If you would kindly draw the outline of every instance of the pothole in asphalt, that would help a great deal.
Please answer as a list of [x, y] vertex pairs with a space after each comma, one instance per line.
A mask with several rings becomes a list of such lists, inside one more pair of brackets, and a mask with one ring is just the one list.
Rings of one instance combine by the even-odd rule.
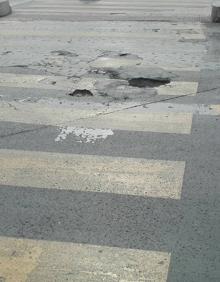
[[150, 87], [148, 88], [158, 87], [162, 85], [165, 85], [171, 82], [172, 81], [168, 78], [161, 78], [157, 79], [151, 78], [137, 77], [139, 78], [134, 78], [128, 79], [128, 82], [130, 86], [135, 87], [141, 88]]
[[90, 90], [84, 89], [77, 89], [72, 92], [68, 93], [69, 96], [78, 97], [89, 97], [93, 96], [93, 94]]
[[129, 56], [129, 54], [127, 53], [123, 53], [119, 54], [120, 57]]

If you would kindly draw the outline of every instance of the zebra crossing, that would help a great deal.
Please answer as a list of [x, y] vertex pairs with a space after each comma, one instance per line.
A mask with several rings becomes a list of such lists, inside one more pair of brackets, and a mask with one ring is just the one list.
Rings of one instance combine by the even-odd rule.
[[56, 19], [64, 15], [71, 20], [71, 17], [74, 17], [74, 20], [97, 20], [97, 18], [104, 20], [127, 20], [129, 17], [129, 20], [171, 20], [175, 21], [176, 19], [196, 21], [201, 20], [207, 20], [210, 15], [210, 9], [211, 1], [209, 0], [197, 1], [184, 1], [184, 3], [174, 0], [170, 0], [165, 2], [160, 0], [154, 1], [146, 1], [140, 0], [134, 3], [128, 0], [118, 1], [114, 0], [92, 1], [76, 0], [72, 1], [66, 0], [61, 2], [56, 0], [54, 1], [49, 0], [45, 1], [40, 0], [34, 1], [26, 1], [22, 6], [22, 2], [15, 1], [14, 5], [17, 17], [29, 18], [31, 17], [37, 16], [43, 19], [50, 17], [52, 19]]
[[[118, 195], [133, 196], [137, 197], [180, 200], [185, 168], [185, 162], [180, 160], [176, 161], [118, 157], [96, 156], [81, 154], [69, 154], [53, 153], [37, 151], [0, 149], [1, 166], [0, 177], [0, 187], [22, 187], [28, 190], [32, 187], [51, 191], [52, 194], [54, 190]], [[170, 252], [113, 247], [103, 245], [45, 241], [41, 240], [1, 237], [1, 256], [0, 274], [8, 281], [51, 281], [55, 279], [62, 281], [68, 277], [69, 281], [146, 281], [167, 281], [170, 258], [172, 254]], [[190, 134], [193, 114], [189, 112], [157, 112], [145, 110], [130, 110], [111, 112], [107, 115], [100, 115], [101, 110], [83, 110], [76, 107], [57, 107], [45, 105], [39, 103], [21, 102], [9, 102], [2, 100], [1, 105], [0, 118], [2, 122], [56, 126], [59, 130], [60, 126], [73, 126], [93, 128], [109, 128], [113, 130], [166, 133], [171, 134]], [[16, 87], [23, 87], [19, 83]], [[54, 143], [54, 138], [49, 141]], [[3, 74], [3, 84], [5, 75]]]
[[[159, 102], [166, 97], [171, 98], [185, 95], [195, 100], [198, 94], [198, 81], [185, 74], [184, 79], [173, 80], [170, 84], [157, 88], [157, 100], [136, 102], [112, 103], [108, 106], [95, 102], [89, 105], [85, 102], [69, 101], [66, 97], [57, 101], [53, 95], [53, 91], [63, 91], [76, 86], [65, 78], [64, 70], [57, 68], [53, 74], [42, 74], [43, 62], [36, 67], [36, 56], [33, 51], [24, 58], [24, 64], [31, 58], [30, 70], [17, 71], [22, 60], [11, 66], [17, 54], [9, 54], [9, 60], [2, 58], [3, 66], [0, 76], [0, 90], [3, 95], [0, 101], [0, 162], [0, 190], [2, 202], [1, 206], [0, 261], [0, 280], [12, 282], [35, 281], [130, 281], [167, 281], [171, 262], [182, 220], [180, 207], [187, 163], [187, 146], [192, 134], [194, 115], [213, 117], [220, 115], [220, 105], [191, 103], [183, 104], [176, 102]], [[34, 1], [23, 8], [15, 7], [15, 17], [27, 14], [31, 16], [40, 13], [42, 17], [70, 12], [70, 16], [93, 11], [82, 8], [84, 2], [68, 1], [61, 8], [58, 2], [50, 2]], [[1, 45], [3, 50], [16, 39], [18, 52], [25, 36], [31, 35], [33, 42], [29, 46], [39, 45], [39, 39], [55, 36], [49, 23], [44, 31], [42, 26], [33, 32], [31, 25], [24, 29], [24, 24], [11, 21], [11, 27], [0, 32], [4, 39], [9, 38], [9, 43]], [[114, 31], [105, 35], [90, 30], [85, 26], [83, 32], [65, 32], [57, 26], [58, 36], [84, 39], [90, 37], [95, 43], [99, 37], [123, 38], [119, 50], [126, 40], [141, 40], [143, 33], [128, 36], [129, 32]], [[170, 63], [170, 70], [198, 74], [201, 57], [205, 53], [202, 44], [198, 46], [196, 56], [193, 49], [185, 55], [183, 65], [179, 66], [176, 62], [181, 48], [176, 44], [177, 54]], [[195, 24], [193, 32], [189, 31], [192, 25], [183, 25], [177, 33], [169, 24], [165, 24], [169, 38], [166, 43], [167, 49], [175, 42], [179, 42], [184, 35], [186, 51], [190, 40], [204, 40], [204, 34], [200, 25]], [[115, 2], [102, 1], [103, 9], [108, 8], [108, 14], [115, 11], [110, 5], [116, 5], [119, 12], [121, 7], [132, 15], [149, 9], [155, 9], [156, 2], [138, 1], [145, 7], [133, 9], [132, 4], [125, 1]], [[84, 142], [83, 134], [74, 135], [74, 130], [78, 128], [100, 130], [111, 130], [112, 134], [102, 139], [93, 139], [94, 142]], [[151, 152], [157, 142], [164, 145], [163, 150], [175, 147], [174, 155], [161, 153], [159, 146]], [[163, 42], [164, 36], [155, 34], [151, 31], [143, 37], [145, 41], [149, 38]], [[132, 142], [138, 142], [141, 149], [138, 153], [130, 151]], [[33, 103], [26, 98], [37, 90], [38, 101]], [[16, 101], [5, 94], [8, 90], [17, 92]], [[210, 1], [200, 1], [201, 14]], [[53, 103], [48, 99], [42, 99], [46, 89]], [[184, 4], [175, 2], [175, 13]], [[58, 138], [65, 128], [69, 134], [62, 138]], [[101, 9], [94, 8], [96, 14], [106, 14]], [[193, 12], [192, 3], [185, 2], [186, 6]], [[164, 55], [161, 64], [169, 68]], [[21, 99], [20, 94], [28, 90], [27, 97]], [[164, 6], [173, 5], [175, 1], [171, 1]], [[91, 50], [101, 46], [93, 44]], [[92, 53], [93, 59], [97, 58], [97, 54]], [[14, 72], [8, 71], [11, 67], [15, 68]], [[127, 143], [121, 144], [122, 137]], [[176, 155], [176, 151], [182, 151], [180, 155]], [[63, 44], [57, 43], [56, 47]]]
[[[0, 177], [0, 187], [21, 187], [28, 190], [32, 187], [53, 192], [57, 190], [66, 191], [120, 195], [160, 199], [181, 200], [181, 194], [185, 169], [185, 161], [154, 160], [137, 158], [95, 156], [84, 154], [69, 154], [53, 153], [37, 151], [0, 149], [1, 166]], [[113, 247], [102, 245], [52, 241], [28, 239], [1, 237], [1, 256], [0, 274], [8, 281], [53, 281], [51, 280], [62, 281], [68, 277], [69, 281], [124, 281], [167, 281], [170, 258], [173, 256], [170, 252]], [[97, 112], [81, 110], [76, 108], [69, 112], [64, 108], [51, 108], [26, 102], [10, 102], [9, 106], [6, 101], [1, 101], [1, 107], [0, 118], [1, 122], [57, 126], [73, 125], [78, 127], [109, 128], [114, 130], [164, 133], [189, 135], [191, 131], [193, 112], [165, 112], [142, 110], [134, 112], [130, 110], [97, 117]], [[71, 122], [75, 115], [76, 120]], [[49, 142], [55, 142], [52, 138]]]

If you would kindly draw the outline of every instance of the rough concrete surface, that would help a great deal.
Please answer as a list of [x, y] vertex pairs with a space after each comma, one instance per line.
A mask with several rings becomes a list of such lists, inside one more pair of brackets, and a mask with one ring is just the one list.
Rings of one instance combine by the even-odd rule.
[[103, 0], [44, 0], [14, 0], [9, 2], [14, 10], [12, 14], [0, 19], [0, 281], [15, 282], [67, 281], [76, 282], [94, 281], [119, 282], [149, 281], [154, 282], [220, 282], [220, 160], [220, 34], [219, 23], [211, 23], [211, 0], [199, 0], [180, 2], [176, 0], [155, 1]]

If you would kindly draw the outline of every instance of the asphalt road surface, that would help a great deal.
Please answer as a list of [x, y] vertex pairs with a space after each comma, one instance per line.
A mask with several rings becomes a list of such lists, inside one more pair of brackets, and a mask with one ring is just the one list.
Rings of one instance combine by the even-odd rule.
[[211, 1], [206, 0], [181, 2], [174, 0], [160, 1], [126, 0], [74, 1], [41, 0], [31, 1], [13, 0], [12, 4], [13, 14], [0, 20], [0, 282], [61, 282], [65, 281], [78, 282], [90, 281], [125, 282], [151, 281], [158, 282], [220, 282], [220, 83], [220, 25], [209, 23]]

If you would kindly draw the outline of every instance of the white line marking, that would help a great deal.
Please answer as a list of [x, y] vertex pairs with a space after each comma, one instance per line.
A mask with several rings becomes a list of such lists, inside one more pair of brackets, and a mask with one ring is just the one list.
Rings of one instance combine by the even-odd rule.
[[41, 104], [42, 103], [30, 103], [10, 102], [10, 106], [7, 102], [0, 101], [0, 121], [19, 122], [29, 124], [37, 124], [58, 126], [65, 127], [74, 127], [94, 128], [117, 130], [139, 131], [148, 132], [170, 133], [183, 134], [191, 134], [192, 118], [192, 113], [188, 113], [162, 112], [148, 112], [148, 110], [139, 111], [139, 109], [133, 110], [120, 111], [106, 114], [101, 114], [100, 110], [88, 110], [87, 108], [81, 109], [73, 106], [69, 107], [62, 107], [62, 105], [57, 106]]
[[61, 242], [58, 242], [0, 237], [0, 274], [9, 282], [23, 282], [27, 280], [35, 282], [40, 281], [66, 281], [67, 277], [69, 281], [122, 281], [131, 282], [142, 281], [157, 282], [166, 282], [167, 278], [171, 254], [165, 252], [149, 251], [112, 247]]
[[163, 95], [180, 96], [184, 95], [191, 96], [195, 96], [197, 93], [198, 86], [198, 82], [172, 81], [171, 83], [158, 87], [157, 88], [158, 95]]
[[0, 176], [0, 184], [25, 187], [34, 187], [44, 189], [59, 189], [96, 192], [110, 193], [148, 197], [152, 197], [180, 199], [184, 172], [185, 168], [185, 161], [179, 161], [149, 160], [146, 159], [98, 156], [68, 154], [13, 150], [0, 150], [0, 161], [1, 165]]

